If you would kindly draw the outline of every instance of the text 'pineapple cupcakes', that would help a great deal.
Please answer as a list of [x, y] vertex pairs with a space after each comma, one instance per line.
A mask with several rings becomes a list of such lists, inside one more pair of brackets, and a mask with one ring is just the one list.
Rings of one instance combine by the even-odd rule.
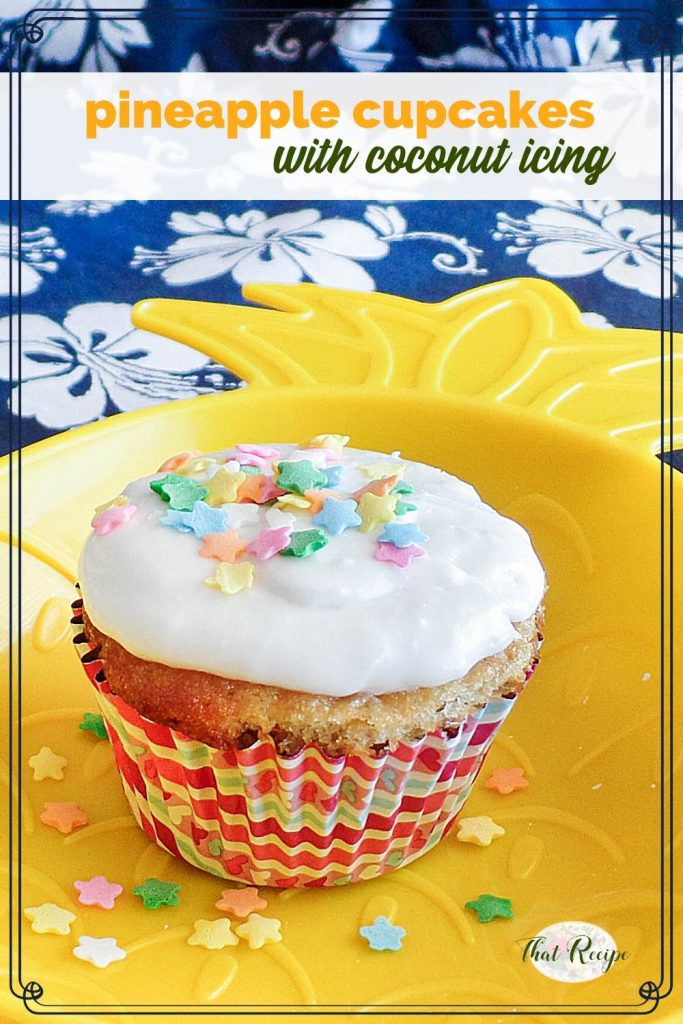
[[370, 878], [408, 862], [434, 845], [449, 828], [468, 794], [496, 731], [537, 664], [543, 621], [544, 572], [524, 529], [483, 503], [471, 486], [438, 469], [381, 453], [348, 449], [345, 436], [321, 435], [298, 447], [292, 444], [246, 444], [205, 456], [194, 452], [172, 457], [155, 475], [136, 481], [97, 511], [79, 565], [82, 598], [74, 606], [75, 641], [105, 719], [128, 801], [139, 824], [163, 848], [216, 875], [259, 885], [329, 885]]

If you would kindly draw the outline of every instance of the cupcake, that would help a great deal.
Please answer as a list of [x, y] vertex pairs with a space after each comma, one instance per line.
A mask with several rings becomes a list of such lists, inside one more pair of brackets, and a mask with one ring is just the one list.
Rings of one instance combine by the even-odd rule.
[[483, 503], [470, 485], [437, 468], [381, 453], [348, 448], [346, 436], [320, 435], [302, 444], [240, 444], [224, 452], [179, 454], [96, 510], [78, 569], [83, 600], [75, 602], [75, 641], [104, 716], [127, 798], [140, 827], [166, 850], [215, 875], [260, 885], [333, 885], [374, 877], [422, 855], [446, 833], [465, 801], [497, 729], [537, 665], [543, 624], [544, 571], [524, 529]]

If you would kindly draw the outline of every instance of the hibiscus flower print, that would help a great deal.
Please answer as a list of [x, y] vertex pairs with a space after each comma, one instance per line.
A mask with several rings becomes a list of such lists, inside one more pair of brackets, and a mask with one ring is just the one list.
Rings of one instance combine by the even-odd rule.
[[64, 259], [66, 253], [59, 246], [49, 229], [45, 227], [19, 233], [17, 227], [0, 224], [0, 295], [7, 296], [11, 292], [17, 293], [20, 285], [23, 296], [36, 291], [42, 283], [44, 274], [54, 272], [58, 269], [59, 261]]
[[[35, 70], [45, 66], [62, 66], [77, 63], [81, 71], [118, 71], [120, 59], [133, 47], [149, 47], [151, 42], [144, 26], [138, 19], [148, 0], [130, 0], [123, 8], [113, 0], [57, 0], [41, 7], [32, 0], [4, 0], [3, 7], [2, 35], [3, 49], [7, 50], [11, 28], [33, 10], [37, 15], [31, 20], [39, 23], [42, 37], [23, 51], [25, 70]], [[107, 17], [108, 11], [124, 14], [125, 18]]]
[[[668, 249], [669, 232], [672, 231], [673, 261], [673, 275], [683, 277], [683, 232], [677, 231], [675, 222], [632, 207], [623, 207], [619, 201], [569, 201], [544, 205], [523, 219], [514, 218], [504, 213], [498, 213], [497, 230], [492, 236], [499, 240], [511, 240], [505, 251], [510, 255], [525, 254], [529, 265], [539, 274], [551, 278], [581, 277], [600, 272], [610, 282], [652, 297], [659, 297], [661, 293], [661, 269], [663, 261], [667, 281], [671, 262]], [[673, 292], [677, 292], [677, 283], [674, 278]], [[662, 230], [664, 247], [662, 255]]]
[[303, 209], [271, 217], [258, 210], [250, 210], [240, 216], [230, 215], [223, 219], [214, 213], [202, 212], [193, 215], [175, 212], [168, 226], [182, 237], [161, 251], [136, 246], [131, 264], [147, 274], [159, 273], [169, 285], [185, 285], [217, 278], [229, 273], [237, 283], [260, 282], [296, 283], [306, 279], [319, 284], [366, 291], [374, 289], [374, 280], [359, 261], [379, 260], [387, 255], [390, 247], [369, 224], [338, 217], [323, 219], [316, 209]]
[[[91, 302], [72, 307], [62, 324], [41, 315], [23, 315], [22, 320], [22, 351], [17, 370], [17, 321], [7, 317], [0, 320], [0, 379], [10, 380], [10, 355], [13, 355], [14, 389], [18, 388], [17, 373], [21, 388], [23, 417], [34, 416], [44, 427], [59, 430], [90, 422], [112, 412], [137, 409], [171, 399], [184, 398], [235, 386], [234, 378], [197, 352], [164, 338], [132, 327], [128, 303]], [[13, 341], [8, 339], [14, 326]]]

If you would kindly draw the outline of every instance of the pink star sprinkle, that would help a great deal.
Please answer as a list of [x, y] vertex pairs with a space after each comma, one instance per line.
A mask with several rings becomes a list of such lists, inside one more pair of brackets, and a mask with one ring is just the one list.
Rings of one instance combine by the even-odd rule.
[[378, 542], [375, 554], [375, 559], [386, 562], [391, 562], [400, 567], [404, 568], [410, 565], [413, 559], [421, 556], [425, 554], [424, 549], [418, 545], [412, 544], [406, 547], [401, 548], [389, 542]]
[[262, 504], [270, 500], [286, 493], [284, 490], [277, 486], [273, 477], [269, 476], [264, 476], [262, 485], [258, 500], [258, 504]]
[[261, 560], [265, 560], [270, 558], [288, 546], [292, 531], [290, 525], [276, 528], [262, 530], [259, 534], [247, 547], [247, 553], [252, 555]]
[[122, 894], [123, 888], [118, 884], [108, 882], [104, 876], [98, 875], [87, 881], [76, 880], [73, 885], [79, 893], [78, 901], [85, 906], [98, 906], [103, 909], [109, 910], [114, 908], [116, 898]]
[[273, 458], [279, 455], [280, 453], [278, 449], [271, 446], [254, 444], [239, 444], [235, 446], [238, 451], [258, 456], [265, 460]]
[[137, 506], [129, 503], [124, 505], [112, 506], [104, 510], [93, 518], [91, 524], [98, 536], [103, 536], [109, 533], [128, 522], [137, 511]]

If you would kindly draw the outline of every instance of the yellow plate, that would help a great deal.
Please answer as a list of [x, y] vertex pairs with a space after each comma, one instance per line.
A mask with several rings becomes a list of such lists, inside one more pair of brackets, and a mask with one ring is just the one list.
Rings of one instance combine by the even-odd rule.
[[[23, 451], [22, 612], [23, 648], [21, 705], [15, 688], [14, 754], [21, 739], [21, 788], [3, 765], [4, 788], [22, 801], [22, 877], [14, 879], [12, 989], [38, 982], [44, 995], [28, 1009], [6, 990], [0, 997], [2, 1021], [22, 1020], [69, 1004], [76, 1020], [127, 1020], [116, 1011], [163, 1003], [177, 1020], [183, 1005], [206, 1010], [306, 1006], [314, 1021], [326, 1019], [315, 1008], [338, 1006], [346, 1022], [394, 1007], [412, 1008], [422, 1022], [437, 1005], [469, 1012], [468, 1021], [517, 1008], [517, 1018], [541, 1021], [540, 1010], [554, 1007], [569, 1022], [570, 1010], [616, 1004], [634, 1016], [654, 1008], [639, 992], [645, 982], [668, 984], [668, 940], [662, 941], [660, 828], [664, 809], [664, 882], [668, 884], [668, 793], [661, 774], [660, 700], [670, 692], [660, 670], [660, 463], [660, 340], [657, 332], [588, 329], [568, 296], [546, 282], [522, 279], [491, 284], [432, 306], [381, 294], [362, 295], [308, 286], [251, 286], [244, 295], [274, 310], [151, 299], [135, 307], [134, 322], [199, 348], [248, 379], [250, 387], [125, 415], [49, 439]], [[453, 833], [420, 861], [383, 879], [332, 891], [267, 892], [268, 914], [281, 919], [284, 942], [254, 952], [242, 945], [217, 952], [186, 945], [195, 919], [218, 916], [213, 907], [222, 885], [151, 845], [128, 813], [107, 743], [77, 729], [82, 712], [96, 707], [71, 647], [68, 622], [77, 555], [95, 505], [178, 449], [223, 447], [239, 441], [291, 440], [326, 431], [352, 433], [352, 443], [438, 464], [472, 482], [486, 500], [528, 527], [549, 574], [547, 637], [540, 670], [499, 734], [465, 814], [490, 814], [507, 832], [488, 849], [460, 843]], [[582, 919], [604, 927], [630, 956], [597, 980], [576, 986], [550, 980], [522, 960], [523, 941], [547, 924]], [[72, 947], [80, 934], [115, 936], [129, 957], [101, 971], [72, 957]], [[48, 901], [67, 907], [77, 916], [70, 937], [35, 934], [20, 909]], [[358, 934], [358, 926], [383, 913], [408, 931], [401, 953], [372, 953]], [[152, 874], [182, 884], [181, 906], [146, 912], [130, 888]], [[100, 873], [126, 888], [113, 911], [82, 907], [72, 882]], [[91, 825], [65, 838], [38, 821], [44, 801], [78, 801]], [[481, 925], [463, 904], [485, 891], [513, 899], [515, 918]], [[522, 765], [531, 783], [526, 791], [503, 797], [482, 788], [491, 768]], [[46, 744], [68, 759], [64, 781], [34, 781], [26, 760]], [[654, 1018], [673, 1022], [681, 1011], [680, 994], [661, 1001]], [[681, 496], [681, 479], [665, 470], [665, 501]]]

